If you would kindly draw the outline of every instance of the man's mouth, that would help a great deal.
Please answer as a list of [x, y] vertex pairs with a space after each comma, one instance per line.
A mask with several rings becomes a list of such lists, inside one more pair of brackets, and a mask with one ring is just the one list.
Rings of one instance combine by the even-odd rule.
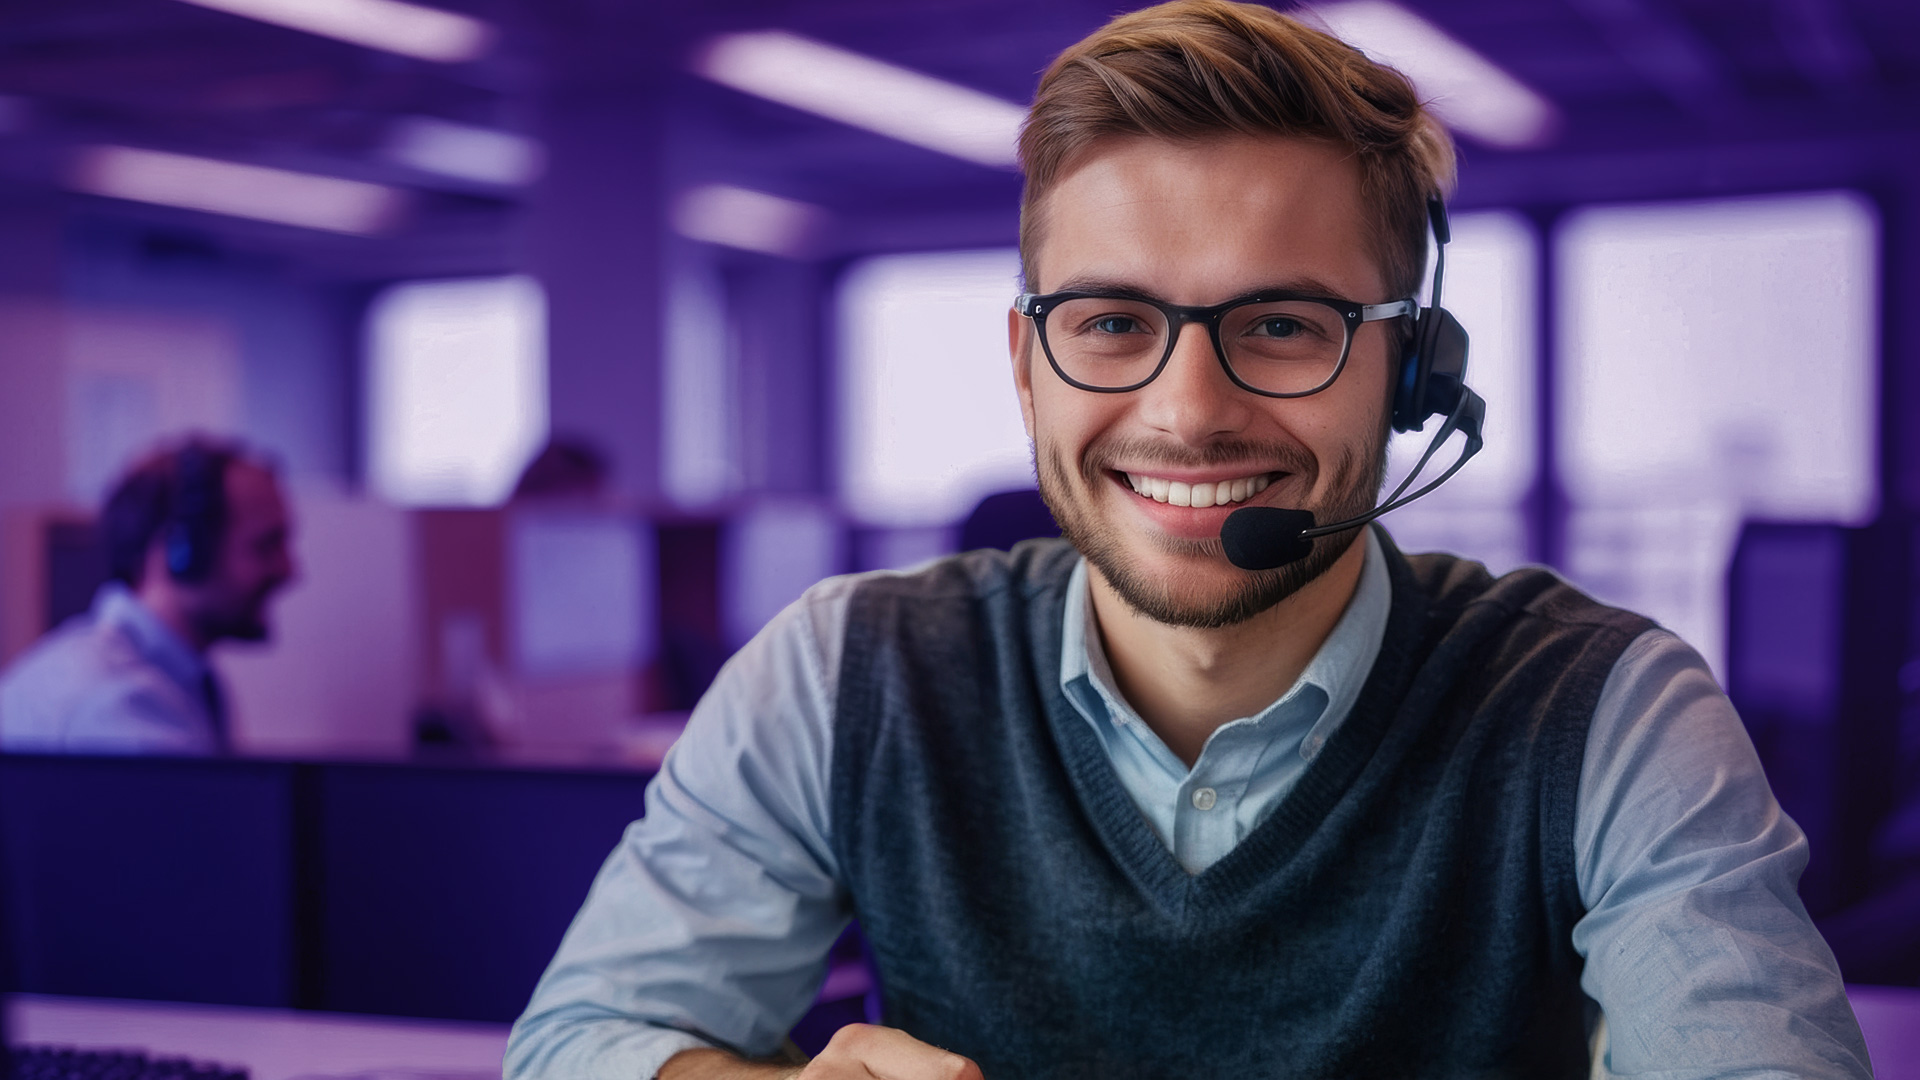
[[1265, 473], [1227, 480], [1190, 482], [1127, 472], [1121, 474], [1132, 489], [1141, 496], [1158, 502], [1180, 507], [1205, 508], [1243, 502], [1267, 488], [1275, 474]]

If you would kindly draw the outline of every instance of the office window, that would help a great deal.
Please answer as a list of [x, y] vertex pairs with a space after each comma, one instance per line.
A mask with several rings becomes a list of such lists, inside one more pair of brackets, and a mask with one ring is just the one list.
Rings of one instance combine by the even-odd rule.
[[711, 268], [690, 264], [677, 267], [668, 284], [662, 380], [663, 411], [662, 484], [670, 500], [683, 507], [704, 507], [727, 497], [740, 487], [733, 401], [737, 391], [733, 365], [735, 331], [727, 320], [721, 282]]
[[1871, 204], [1853, 194], [1824, 194], [1587, 210], [1569, 217], [1558, 236], [1561, 265], [1559, 430], [1564, 480], [1572, 503], [1567, 570], [1574, 580], [1602, 598], [1648, 613], [1692, 642], [1723, 673], [1724, 578], [1733, 543], [1744, 518], [1860, 524], [1876, 513], [1876, 220]]
[[516, 277], [404, 283], [387, 288], [369, 308], [367, 338], [367, 460], [370, 485], [380, 496], [401, 505], [486, 506], [505, 501], [529, 457], [543, 444], [549, 431], [544, 296], [532, 278]]
[[1007, 355], [1007, 313], [1018, 290], [1018, 253], [1008, 250], [875, 257], [851, 268], [840, 289], [840, 482], [846, 507], [855, 518], [869, 524], [905, 527], [948, 524], [964, 517], [983, 494], [1033, 484], [1029, 450]]
[[[1441, 299], [1470, 334], [1466, 382], [1487, 401], [1484, 448], [1461, 472], [1432, 494], [1383, 519], [1398, 544], [1408, 551], [1450, 550], [1484, 561], [1498, 574], [1527, 560], [1527, 538], [1520, 503], [1533, 479], [1535, 463], [1535, 302], [1537, 239], [1529, 222], [1510, 213], [1477, 213], [1454, 218]], [[1428, 420], [1425, 431], [1397, 434], [1391, 439], [1388, 493], [1419, 459], [1442, 420]], [[1450, 467], [1462, 438], [1456, 435], [1435, 457], [1412, 491]]]

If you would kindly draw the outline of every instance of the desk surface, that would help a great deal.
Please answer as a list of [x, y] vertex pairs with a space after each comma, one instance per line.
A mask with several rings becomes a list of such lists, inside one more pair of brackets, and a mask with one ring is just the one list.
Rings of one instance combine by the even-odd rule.
[[1920, 989], [1911, 988], [1849, 985], [1848, 995], [1862, 1029], [1874, 1067], [1877, 1080], [1920, 1080]]
[[[405, 1073], [405, 1080], [480, 1080], [499, 1076], [508, 1032], [506, 1025], [417, 1020], [302, 1011], [56, 997], [16, 994], [8, 1005], [9, 1029], [15, 1042], [125, 1048], [249, 1067], [253, 1080], [292, 1080], [296, 1077]], [[1867, 1039], [1879, 1080], [1920, 1080], [1920, 989], [1850, 986], [1849, 994]]]
[[77, 998], [20, 994], [7, 1003], [8, 1030], [14, 1043], [138, 1049], [153, 1055], [184, 1056], [198, 1061], [247, 1066], [253, 1080], [290, 1080], [295, 1077], [336, 1076], [405, 1072], [410, 1080], [498, 1078], [507, 1039], [507, 1025], [407, 1019], [273, 1009]]

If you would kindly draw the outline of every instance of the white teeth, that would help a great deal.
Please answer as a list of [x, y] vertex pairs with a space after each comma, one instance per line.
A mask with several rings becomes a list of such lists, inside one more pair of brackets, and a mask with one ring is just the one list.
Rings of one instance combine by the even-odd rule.
[[1126, 478], [1133, 490], [1144, 497], [1175, 506], [1201, 508], [1241, 502], [1269, 487], [1269, 477], [1262, 475], [1225, 481], [1192, 483], [1137, 474], [1127, 473]]

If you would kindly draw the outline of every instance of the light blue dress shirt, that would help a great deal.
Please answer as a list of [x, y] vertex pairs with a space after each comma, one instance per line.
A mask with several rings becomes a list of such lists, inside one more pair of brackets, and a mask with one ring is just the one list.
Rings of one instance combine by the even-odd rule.
[[[757, 1056], [772, 1051], [819, 990], [828, 949], [849, 918], [830, 843], [828, 797], [836, 673], [855, 576], [826, 580], [781, 614], [724, 668], [646, 793], [646, 811], [609, 858], [512, 1035], [505, 1066], [508, 1078], [650, 1078], [673, 1053], [714, 1044]], [[1658, 628], [1634, 640], [1609, 675], [1592, 718], [1575, 814], [1576, 877], [1587, 913], [1575, 926], [1572, 945], [1586, 960], [1581, 985], [1605, 1012], [1607, 1048], [1598, 1066], [1612, 1075], [1868, 1077], [1867, 1055], [1832, 956], [1808, 919], [1794, 889], [1808, 854], [1804, 835], [1777, 807], [1740, 720], [1696, 652]], [[1351, 708], [1380, 648], [1392, 596], [1383, 554], [1370, 530], [1361, 581], [1343, 616], [1298, 681], [1268, 709], [1218, 728], [1188, 770], [1119, 695], [1099, 643], [1082, 563], [1068, 584], [1061, 672], [1063, 691], [1100, 736], [1118, 776], [1142, 814], [1181, 863], [1195, 873], [1221, 857], [1271, 812]]]
[[221, 752], [224, 743], [212, 714], [207, 687], [212, 674], [204, 658], [142, 605], [124, 585], [112, 581], [100, 588], [88, 613], [66, 621], [30, 648], [0, 678], [0, 749], [16, 752], [206, 755]]

